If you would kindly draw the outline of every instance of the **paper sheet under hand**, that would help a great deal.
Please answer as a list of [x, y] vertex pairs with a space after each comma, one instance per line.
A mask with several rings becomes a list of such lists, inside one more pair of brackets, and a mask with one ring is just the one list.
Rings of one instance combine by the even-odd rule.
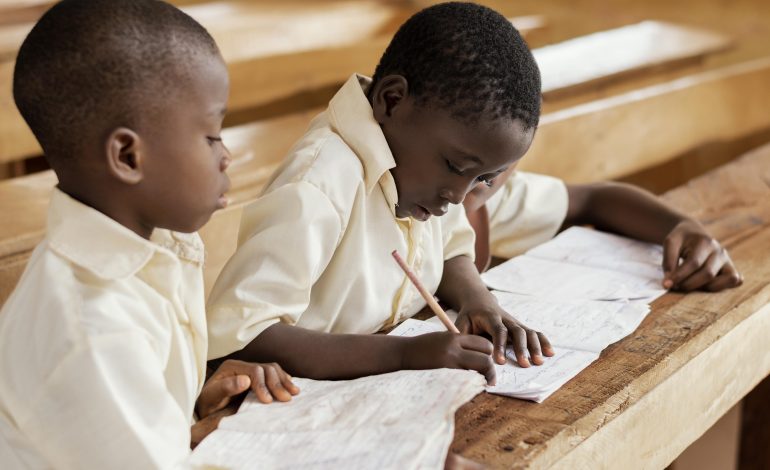
[[653, 300], [667, 291], [662, 287], [662, 250], [659, 246], [581, 227], [572, 227], [551, 240], [482, 274], [482, 279], [491, 289], [521, 294], [549, 298], [600, 300]]
[[283, 469], [295, 468], [328, 469], [336, 468], [379, 469], [442, 468], [453, 436], [455, 410], [483, 390], [484, 378], [475, 372], [445, 369], [420, 371], [402, 371], [347, 381], [318, 381], [294, 378], [302, 392], [287, 403], [262, 404], [250, 393], [236, 415], [222, 420], [218, 429], [204, 440], [192, 454], [190, 462], [193, 467], [211, 467], [233, 469], [260, 468]]
[[[534, 401], [540, 403], [598, 358], [603, 349], [634, 331], [649, 312], [647, 304], [631, 302], [571, 301], [547, 300], [502, 292], [493, 292], [503, 308], [528, 327], [545, 333], [555, 350], [555, 356], [545, 358], [544, 365], [522, 368], [516, 362], [512, 349], [507, 349], [508, 362], [503, 365], [496, 365], [496, 385], [487, 387], [487, 392]], [[435, 317], [427, 321], [408, 319], [393, 330], [390, 335], [411, 336], [446, 330]]]

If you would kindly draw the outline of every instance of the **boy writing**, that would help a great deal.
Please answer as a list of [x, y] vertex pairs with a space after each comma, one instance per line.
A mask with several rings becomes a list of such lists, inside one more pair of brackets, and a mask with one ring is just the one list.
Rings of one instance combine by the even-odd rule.
[[[381, 60], [372, 80], [355, 76], [342, 88], [295, 147], [260, 199], [244, 211], [238, 250], [224, 270], [210, 297], [211, 355], [279, 361], [294, 373], [317, 378], [353, 377], [403, 368], [464, 367], [477, 370], [494, 380], [489, 352], [501, 364], [505, 345], [510, 341], [520, 365], [538, 364], [552, 352], [545, 336], [520, 324], [498, 306], [475, 273], [471, 231], [458, 205], [472, 189], [493, 185], [499, 175], [511, 171], [532, 142], [540, 113], [540, 77], [535, 62], [521, 37], [501, 15], [479, 5], [454, 3], [433, 6], [415, 15], [400, 28]], [[716, 261], [700, 251], [668, 249], [667, 259], [683, 256], [683, 266], [729, 263], [723, 249], [704, 232], [640, 192], [626, 191], [614, 201], [615, 192], [598, 191], [588, 198], [591, 187], [568, 189], [554, 178], [520, 175], [516, 193], [504, 217], [513, 237], [532, 244], [554, 235], [562, 224], [590, 222], [644, 239], [685, 238], [719, 256]], [[484, 333], [492, 337], [493, 345], [475, 336], [439, 334], [407, 339], [368, 335], [414, 314], [425, 304], [388, 255], [396, 247], [432, 291], [460, 313], [458, 325], [463, 333]], [[639, 220], [618, 217], [627, 206], [642, 216]], [[604, 211], [603, 218], [587, 216]]]
[[[6, 468], [169, 468], [183, 462], [191, 447], [205, 435], [227, 411], [230, 398], [251, 388], [263, 402], [290, 400], [298, 391], [281, 367], [228, 361], [206, 382], [207, 337], [202, 277], [203, 245], [195, 232], [227, 201], [229, 155], [219, 136], [229, 88], [226, 68], [215, 43], [203, 27], [174, 7], [156, 0], [65, 0], [50, 9], [32, 30], [18, 53], [14, 77], [14, 101], [39, 141], [60, 182], [51, 197], [46, 238], [35, 250], [15, 291], [0, 312], [0, 460]], [[193, 423], [194, 410], [200, 420]]]
[[[484, 286], [473, 264], [473, 233], [459, 204], [476, 183], [488, 182], [514, 164], [528, 149], [539, 117], [540, 82], [538, 69], [525, 43], [506, 19], [490, 9], [470, 4], [446, 4], [423, 10], [403, 25], [384, 54], [373, 80], [354, 75], [330, 102], [328, 110], [315, 119], [306, 135], [298, 142], [260, 199], [244, 210], [238, 250], [225, 267], [212, 292], [209, 305], [210, 357], [221, 357], [235, 352], [234, 357], [276, 360], [296, 374], [313, 378], [347, 378], [408, 368], [460, 367], [474, 369], [495, 380], [492, 359], [503, 364], [505, 344], [511, 343], [520, 365], [540, 364], [553, 351], [543, 335], [520, 324], [502, 308]], [[389, 254], [396, 248], [429, 289], [459, 313], [458, 325], [463, 334], [438, 333], [409, 339], [370, 334], [418, 313], [426, 304]], [[466, 333], [487, 333], [492, 343], [478, 335]]]

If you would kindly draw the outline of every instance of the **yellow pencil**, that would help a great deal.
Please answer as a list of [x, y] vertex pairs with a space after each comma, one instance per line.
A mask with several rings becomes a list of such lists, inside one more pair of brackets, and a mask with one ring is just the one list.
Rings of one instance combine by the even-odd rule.
[[391, 254], [426, 301], [434, 313], [445, 326], [448, 330], [459, 334], [460, 332], [435, 299], [427, 290], [401, 257], [395, 249]]

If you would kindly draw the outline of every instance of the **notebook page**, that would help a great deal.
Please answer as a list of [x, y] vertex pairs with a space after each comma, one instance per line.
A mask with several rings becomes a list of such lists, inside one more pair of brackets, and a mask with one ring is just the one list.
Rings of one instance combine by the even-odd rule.
[[665, 292], [658, 281], [633, 274], [605, 269], [590, 267], [538, 258], [526, 255], [511, 259], [482, 274], [482, 278], [488, 287], [497, 290], [544, 298], [599, 300], [623, 300], [644, 299], [661, 295]]
[[662, 247], [615, 235], [581, 227], [572, 227], [551, 240], [482, 274], [482, 278], [489, 287], [497, 290], [546, 298], [602, 300], [629, 300], [642, 299], [648, 301], [658, 297], [667, 291], [662, 288]]
[[609, 345], [625, 337], [634, 331], [650, 311], [649, 306], [643, 303], [618, 301], [614, 302], [583, 300], [572, 301], [544, 299], [498, 291], [493, 291], [501, 307], [530, 328], [544, 333], [555, 347], [566, 348], [599, 353]]
[[462, 370], [439, 369], [422, 371], [402, 371], [347, 381], [317, 381], [298, 378], [293, 380], [302, 391], [288, 403], [262, 404], [250, 393], [236, 415], [223, 419], [219, 427], [196, 448], [191, 457], [191, 465], [236, 468], [442, 468], [453, 434], [455, 410], [483, 390], [484, 380], [478, 373]]
[[638, 241], [621, 236], [583, 227], [575, 226], [566, 230], [548, 242], [537, 246], [528, 251], [526, 255], [554, 261], [558, 261], [592, 267], [624, 272], [648, 279], [660, 285], [663, 279], [662, 261], [663, 251], [660, 245]]
[[[522, 368], [516, 362], [512, 349], [508, 349], [506, 353], [508, 360], [504, 365], [495, 364], [496, 380], [495, 386], [486, 386], [486, 392], [541, 402], [548, 396], [577, 374], [584, 368], [599, 357], [599, 353], [555, 347], [555, 356], [546, 358], [544, 365]], [[432, 319], [428, 321], [422, 321], [411, 319], [407, 319], [392, 331], [389, 335], [402, 336], [412, 336], [446, 330], [442, 325]]]

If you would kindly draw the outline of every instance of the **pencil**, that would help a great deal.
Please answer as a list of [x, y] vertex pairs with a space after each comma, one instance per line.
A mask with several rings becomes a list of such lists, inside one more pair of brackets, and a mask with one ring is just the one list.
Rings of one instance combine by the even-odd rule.
[[396, 261], [423, 297], [431, 309], [449, 331], [460, 334], [460, 332], [441, 307], [433, 296], [427, 290], [401, 257], [395, 249], [392, 253], [392, 255]]

